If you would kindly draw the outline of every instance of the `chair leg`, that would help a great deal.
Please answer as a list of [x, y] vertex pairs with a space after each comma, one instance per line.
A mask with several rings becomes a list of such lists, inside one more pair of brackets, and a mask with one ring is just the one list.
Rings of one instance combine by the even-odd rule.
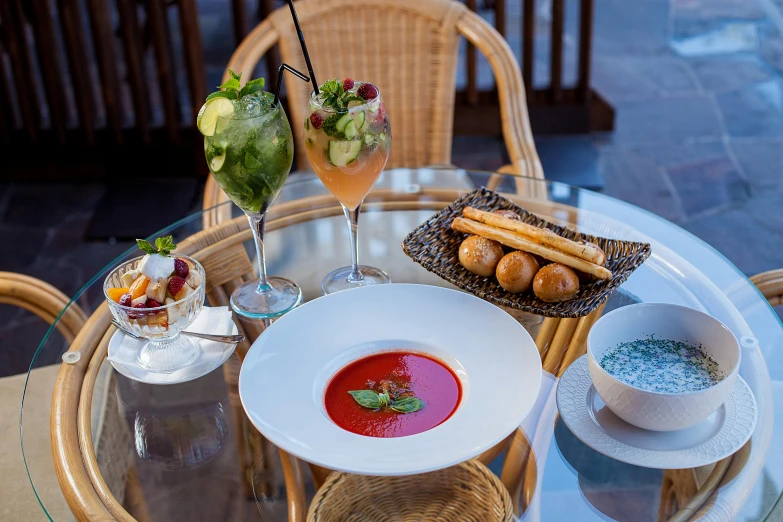
[[124, 500], [123, 505], [131, 516], [138, 522], [149, 522], [150, 518], [138, 474], [135, 464], [131, 464], [126, 475]]

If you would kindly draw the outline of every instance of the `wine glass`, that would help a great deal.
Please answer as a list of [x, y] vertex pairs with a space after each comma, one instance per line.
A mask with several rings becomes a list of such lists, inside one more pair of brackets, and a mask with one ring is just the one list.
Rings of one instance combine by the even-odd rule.
[[319, 94], [312, 92], [304, 125], [305, 148], [308, 159], [314, 171], [329, 190], [340, 202], [348, 222], [352, 252], [352, 266], [340, 268], [327, 275], [322, 283], [322, 291], [326, 294], [357, 287], [391, 283], [389, 276], [381, 269], [358, 264], [358, 221], [362, 203], [383, 170], [388, 160], [391, 142], [391, 130], [386, 109], [378, 89], [371, 84], [347, 79], [342, 82], [334, 80], [325, 83], [320, 89]]
[[280, 103], [276, 102], [272, 93], [261, 91], [236, 101], [217, 119], [213, 134], [205, 137], [205, 154], [209, 169], [217, 182], [235, 204], [245, 212], [254, 236], [259, 267], [259, 280], [244, 283], [231, 294], [230, 302], [233, 310], [240, 315], [252, 319], [276, 318], [299, 305], [303, 299], [301, 289], [292, 281], [279, 277], [267, 277], [264, 256], [264, 228], [267, 211], [281, 190], [290, 172], [293, 160], [293, 136], [287, 117]]

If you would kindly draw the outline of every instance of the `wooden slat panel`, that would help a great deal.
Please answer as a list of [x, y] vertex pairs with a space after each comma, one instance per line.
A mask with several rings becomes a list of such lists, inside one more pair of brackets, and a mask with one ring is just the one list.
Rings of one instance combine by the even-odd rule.
[[195, 118], [203, 103], [206, 96], [206, 84], [204, 65], [204, 59], [198, 20], [198, 14], [195, 0], [179, 0], [179, 16], [189, 85], [191, 105], [191, 113], [194, 117], [193, 121], [195, 125]]
[[232, 23], [235, 45], [238, 46], [248, 33], [247, 20], [247, 9], [246, 0], [231, 0]]
[[494, 0], [495, 22], [495, 27], [498, 32], [505, 38], [506, 16], [506, 0]]
[[535, 42], [535, 0], [524, 0], [523, 23], [523, 79], [528, 99], [530, 99], [533, 91], [534, 46]]
[[[466, 91], [468, 104], [472, 105], [476, 105], [478, 102], [477, 75], [478, 77], [476, 54], [476, 48], [468, 42], [466, 46], [467, 60], [467, 65], [466, 69], [467, 79], [467, 87]], [[467, 7], [472, 11], [477, 12], [477, 4], [476, 0], [467, 0], [466, 3]]]
[[117, 69], [117, 61], [112, 23], [107, 0], [88, 0], [89, 12], [89, 17], [94, 47], [97, 57], [102, 86], [103, 99], [107, 117], [107, 121], [117, 143], [122, 143], [122, 116], [119, 91], [119, 79]]
[[563, 53], [564, 10], [564, 0], [552, 0], [551, 44], [550, 67], [550, 94], [551, 100], [555, 103], [559, 103], [562, 99], [562, 75]]
[[16, 0], [0, 0], [0, 16], [9, 23], [4, 23], [2, 35], [4, 39], [4, 44], [10, 60], [12, 78], [17, 94], [17, 102], [19, 106], [22, 119], [22, 124], [31, 141], [35, 142], [37, 138], [38, 121], [37, 106], [32, 75], [27, 47], [23, 34], [23, 19], [20, 7]]
[[582, 103], [588, 103], [590, 96], [591, 54], [593, 35], [593, 24], [594, 0], [582, 0], [580, 10], [579, 62], [578, 71], [577, 96], [578, 100]]
[[67, 125], [67, 119], [65, 91], [62, 82], [63, 74], [59, 58], [59, 45], [55, 37], [55, 29], [50, 3], [46, 0], [33, 0], [32, 4], [35, 13], [36, 21], [33, 25], [36, 41], [36, 48], [48, 106], [51, 125], [55, 132], [60, 143], [65, 143], [65, 132]]
[[127, 79], [130, 89], [133, 102], [135, 117], [135, 124], [144, 143], [150, 142], [149, 115], [146, 74], [143, 65], [141, 39], [136, 11], [136, 0], [116, 0], [120, 21], [120, 28], [122, 36], [125, 59]]
[[82, 36], [84, 32], [80, 16], [79, 6], [77, 0], [58, 0], [59, 16], [70, 74], [79, 115], [79, 120], [87, 141], [90, 145], [95, 142], [93, 111], [94, 100], [89, 72], [90, 59], [87, 54]]
[[179, 114], [177, 108], [177, 101], [174, 65], [166, 20], [165, 8], [162, 0], [147, 0], [146, 4], [149, 24], [152, 35], [152, 40], [155, 51], [156, 68], [161, 92], [161, 96], [164, 108], [165, 123], [171, 143], [179, 143]]

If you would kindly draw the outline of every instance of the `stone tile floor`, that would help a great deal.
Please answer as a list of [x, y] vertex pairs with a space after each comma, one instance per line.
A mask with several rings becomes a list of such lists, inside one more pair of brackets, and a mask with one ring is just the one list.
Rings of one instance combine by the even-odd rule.
[[[616, 132], [586, 136], [538, 137], [537, 145], [548, 178], [573, 181], [588, 171], [603, 180], [603, 192], [643, 207], [684, 227], [717, 248], [748, 275], [783, 266], [783, 69], [783, 0], [596, 0], [593, 86], [617, 109]], [[105, 187], [94, 185], [0, 184], [0, 270], [17, 271], [47, 280], [71, 296], [98, 270], [130, 245], [125, 242], [86, 242], [83, 236]], [[24, 372], [45, 330], [38, 319], [27, 313], [0, 304], [0, 376]], [[460, 137], [453, 162], [469, 168], [495, 168], [503, 163], [501, 141]], [[202, 27], [206, 39], [216, 44], [206, 48], [210, 77], [219, 77], [231, 43], [218, 37], [225, 22], [210, 14], [218, 2], [205, 2]], [[574, 64], [577, 0], [567, 0], [566, 66]], [[515, 2], [510, 2], [507, 14], [511, 47], [519, 51], [521, 19]], [[544, 58], [536, 66], [536, 84], [545, 84], [549, 74]], [[547, 32], [547, 0], [541, 1], [538, 25]], [[566, 82], [575, 77], [572, 69], [565, 70]], [[483, 75], [480, 83], [492, 84], [490, 76]], [[545, 56], [544, 45], [536, 53]], [[478, 71], [488, 70], [482, 61]]]

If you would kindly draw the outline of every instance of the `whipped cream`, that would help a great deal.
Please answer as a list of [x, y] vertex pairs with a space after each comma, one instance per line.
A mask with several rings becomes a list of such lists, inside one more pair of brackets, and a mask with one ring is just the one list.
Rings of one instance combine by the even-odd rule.
[[174, 259], [171, 257], [165, 256], [158, 254], [147, 254], [141, 261], [137, 269], [144, 275], [154, 281], [163, 278], [168, 278], [175, 269]]

